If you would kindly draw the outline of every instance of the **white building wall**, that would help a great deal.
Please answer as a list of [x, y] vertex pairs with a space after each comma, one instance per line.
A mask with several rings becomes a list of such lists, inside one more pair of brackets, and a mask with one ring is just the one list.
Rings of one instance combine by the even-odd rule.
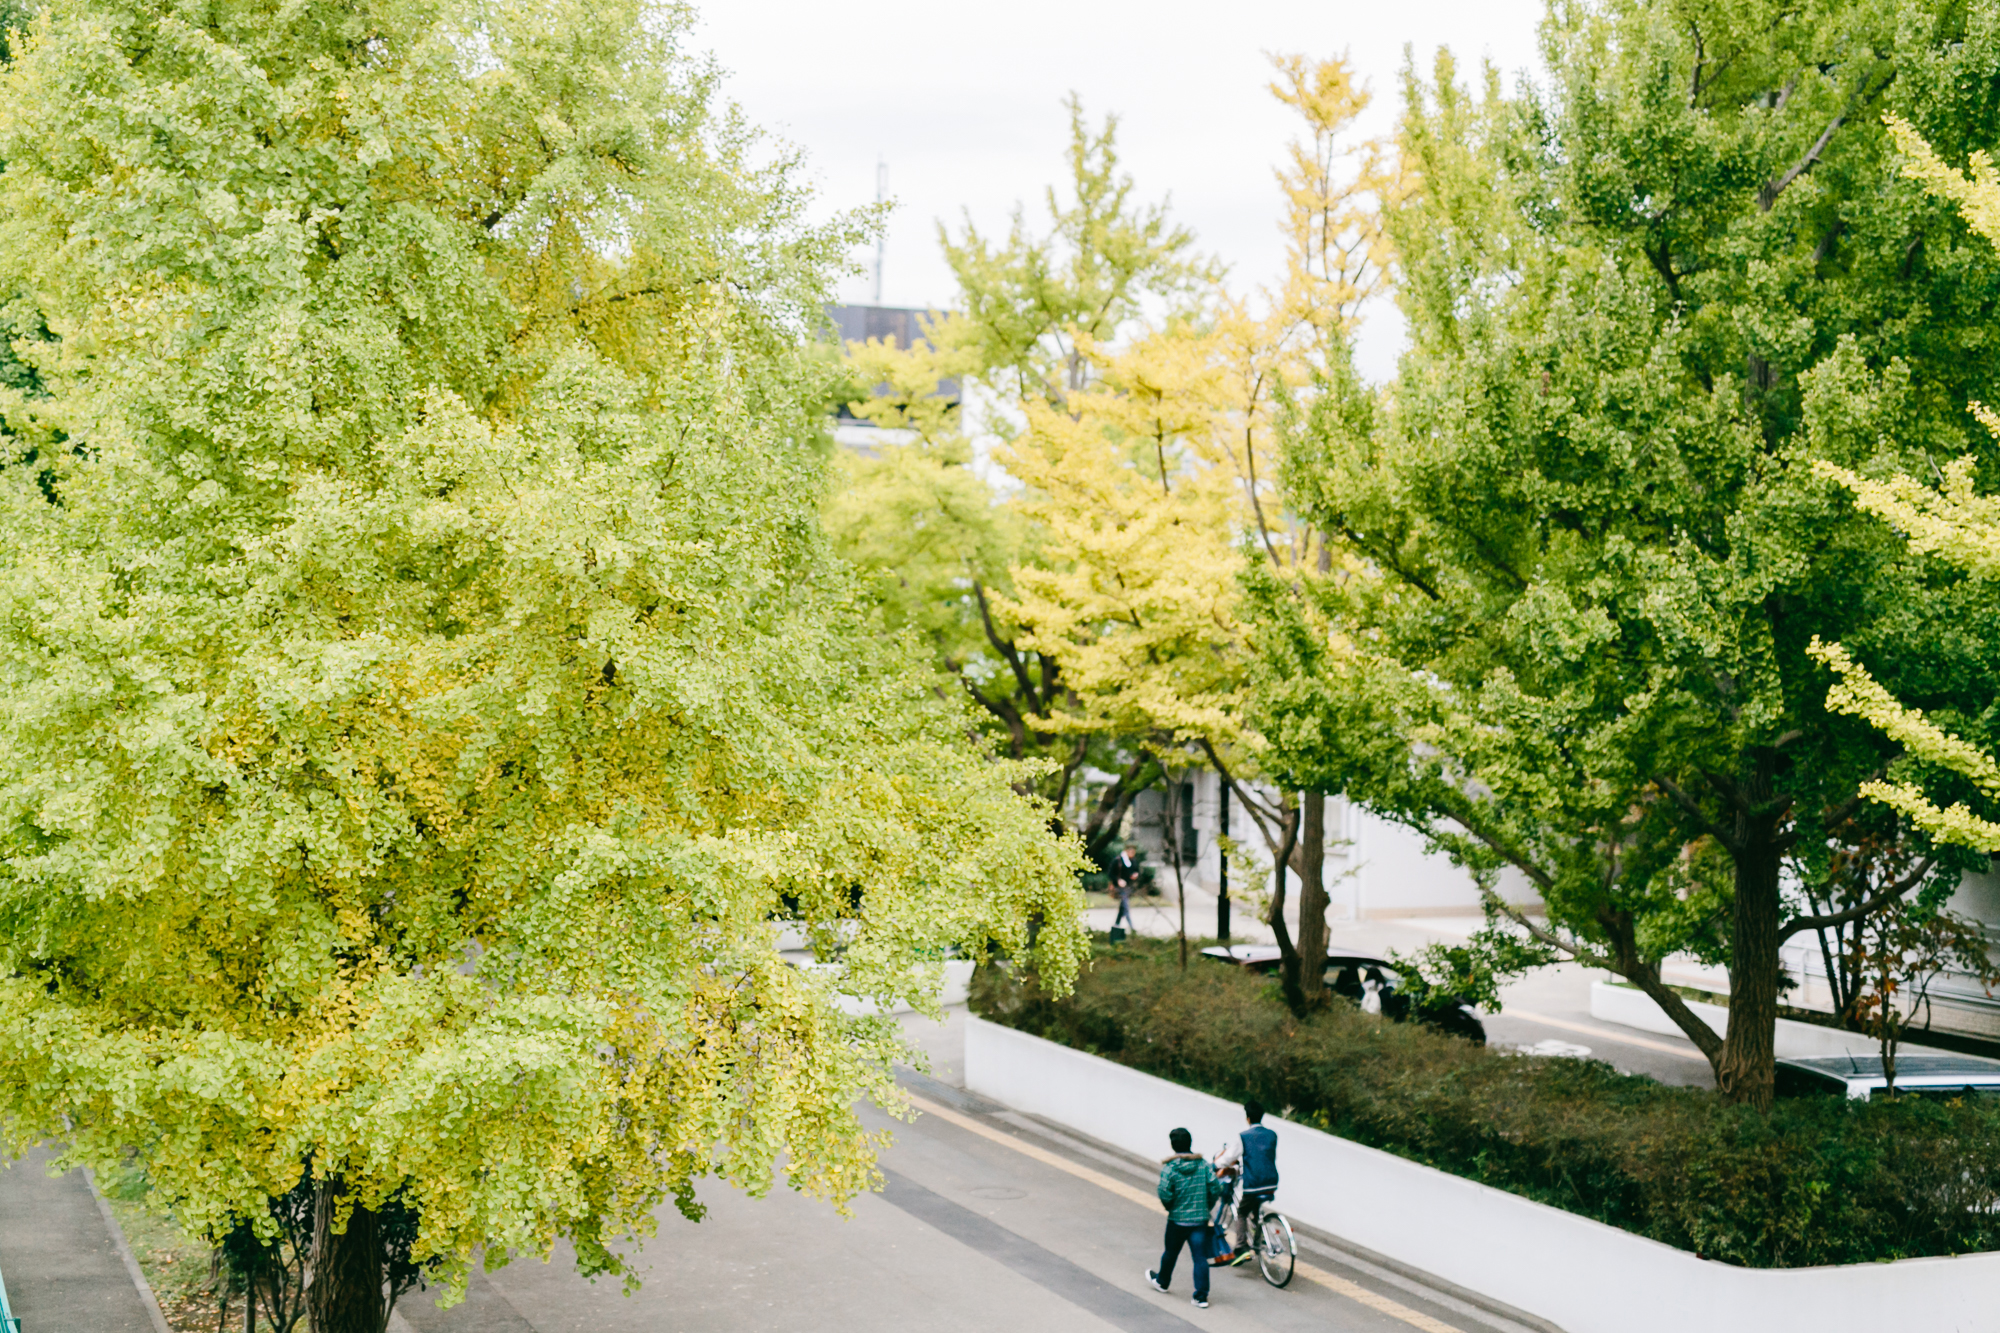
[[[1327, 817], [1329, 847], [1325, 865], [1332, 920], [1353, 920], [1388, 917], [1477, 916], [1483, 913], [1481, 896], [1472, 878], [1443, 855], [1428, 852], [1418, 834], [1385, 820], [1345, 798], [1329, 798]], [[1215, 773], [1204, 771], [1195, 776], [1194, 815], [1199, 851], [1192, 881], [1211, 892], [1218, 882], [1221, 781]], [[1267, 861], [1270, 856], [1254, 825], [1232, 797], [1230, 830], [1233, 840], [1250, 845]], [[1509, 871], [1501, 877], [1501, 894], [1510, 903], [1538, 909], [1540, 900], [1524, 877]], [[1232, 867], [1232, 889], [1241, 887], [1241, 875]]]

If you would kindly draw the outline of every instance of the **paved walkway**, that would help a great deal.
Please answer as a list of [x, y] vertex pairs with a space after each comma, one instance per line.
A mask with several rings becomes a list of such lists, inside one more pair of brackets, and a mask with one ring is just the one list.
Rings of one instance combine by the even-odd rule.
[[155, 1333], [156, 1326], [119, 1253], [106, 1220], [81, 1169], [50, 1179], [44, 1167], [52, 1154], [40, 1149], [0, 1170], [0, 1267], [14, 1312], [21, 1320], [24, 1333]]
[[[1151, 1198], [1158, 1166], [967, 1094], [959, 1087], [963, 1018], [956, 1010], [945, 1026], [905, 1015], [909, 1035], [931, 1055], [934, 1079], [906, 1073], [904, 1083], [941, 1110], [895, 1129], [895, 1144], [881, 1157], [887, 1188], [854, 1200], [851, 1220], [780, 1188], [758, 1201], [711, 1182], [697, 1190], [709, 1213], [698, 1225], [662, 1209], [658, 1235], [637, 1258], [643, 1288], [626, 1298], [617, 1281], [586, 1282], [576, 1276], [566, 1246], [547, 1265], [530, 1259], [475, 1277], [466, 1304], [443, 1312], [422, 1292], [404, 1297], [391, 1333], [794, 1333], [802, 1329], [843, 1333], [910, 1327], [943, 1333], [1025, 1328], [1044, 1333], [1489, 1333], [1528, 1333], [1521, 1324], [1418, 1275], [1390, 1270], [1310, 1233], [1301, 1238], [1301, 1260], [1312, 1267], [1283, 1291], [1269, 1288], [1252, 1267], [1215, 1272], [1212, 1308], [1193, 1309], [1184, 1268], [1166, 1297], [1147, 1289], [1142, 1273], [1157, 1260], [1163, 1215]], [[879, 1128], [887, 1119], [865, 1106], [864, 1120]]]

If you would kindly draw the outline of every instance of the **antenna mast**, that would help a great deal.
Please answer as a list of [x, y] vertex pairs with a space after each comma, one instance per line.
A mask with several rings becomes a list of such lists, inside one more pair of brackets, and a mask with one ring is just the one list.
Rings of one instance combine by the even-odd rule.
[[[878, 239], [874, 278], [874, 304], [880, 306], [883, 302], [883, 275], [886, 245], [886, 232], [878, 233]], [[878, 154], [877, 175], [877, 205], [882, 205], [886, 200], [886, 188], [888, 172], [886, 162]]]

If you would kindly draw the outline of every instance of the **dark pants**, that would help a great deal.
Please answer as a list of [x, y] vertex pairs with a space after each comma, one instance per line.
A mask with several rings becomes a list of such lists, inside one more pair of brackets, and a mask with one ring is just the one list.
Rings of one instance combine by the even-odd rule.
[[1194, 1295], [1206, 1298], [1209, 1289], [1210, 1250], [1209, 1246], [1210, 1226], [1205, 1222], [1189, 1225], [1170, 1221], [1166, 1224], [1164, 1247], [1157, 1275], [1161, 1287], [1170, 1287], [1176, 1262], [1183, 1243], [1187, 1246], [1194, 1271]]
[[1276, 1186], [1252, 1190], [1243, 1191], [1239, 1198], [1236, 1229], [1237, 1235], [1233, 1238], [1220, 1235], [1220, 1227], [1214, 1244], [1218, 1254], [1226, 1247], [1243, 1248], [1249, 1248], [1254, 1242], [1262, 1208], [1273, 1200]]

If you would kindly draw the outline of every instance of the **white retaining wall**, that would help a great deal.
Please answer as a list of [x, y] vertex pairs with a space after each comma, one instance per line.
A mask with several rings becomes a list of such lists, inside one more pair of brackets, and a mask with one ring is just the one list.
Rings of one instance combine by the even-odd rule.
[[[1880, 1056], [1880, 1044], [1874, 1039], [1860, 1034], [1782, 1018], [1776, 1021], [1775, 1053], [1780, 1059], [1851, 1054]], [[1651, 1032], [1677, 1036], [1685, 1035], [1652, 998], [1640, 990], [1599, 980], [1592, 983], [1590, 1009], [1592, 1017]], [[1688, 1000], [1688, 1007], [1719, 1035], [1726, 1034], [1729, 1010], [1722, 1006]], [[1906, 1041], [1898, 1046], [1900, 1052], [1913, 1054], [1946, 1053], [1940, 1049]]]
[[[1818, 1269], [1750, 1270], [1709, 1262], [1656, 1242], [1271, 1116], [1280, 1137], [1281, 1208], [1294, 1218], [1446, 1280], [1556, 1323], [1569, 1333], [1770, 1333], [1774, 1330], [1908, 1329], [1934, 1333], [2000, 1333], [2000, 1253]], [[1199, 1151], [1211, 1152], [1243, 1126], [1240, 1108], [1228, 1102], [968, 1015], [964, 1066], [968, 1089], [1138, 1154], [1163, 1159], [1171, 1127], [1187, 1126]]]

